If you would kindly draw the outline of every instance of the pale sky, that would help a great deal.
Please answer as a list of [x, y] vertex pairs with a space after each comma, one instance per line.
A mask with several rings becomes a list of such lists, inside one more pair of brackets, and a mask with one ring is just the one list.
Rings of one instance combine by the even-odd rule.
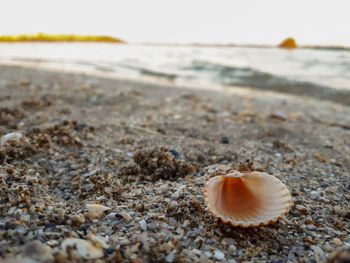
[[203, 0], [0, 0], [0, 34], [34, 33], [38, 32], [53, 33], [104, 34], [116, 36], [130, 42], [145, 42], [190, 43], [196, 42], [213, 43], [240, 43], [263, 44], [277, 44], [289, 36], [294, 37], [299, 44], [336, 45], [350, 46], [350, 0], [213, 0], [209, 1]]

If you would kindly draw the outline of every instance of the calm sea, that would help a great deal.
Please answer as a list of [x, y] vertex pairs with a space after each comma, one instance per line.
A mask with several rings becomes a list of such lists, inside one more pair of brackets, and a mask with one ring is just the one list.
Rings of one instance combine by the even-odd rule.
[[307, 49], [285, 50], [276, 48], [230, 47], [177, 46], [125, 45], [97, 43], [0, 43], [0, 61], [28, 61], [40, 63], [46, 62], [57, 64], [66, 69], [96, 70], [110, 72], [122, 77], [133, 78], [143, 78], [148, 76], [165, 79], [177, 84], [229, 86], [235, 85], [262, 88], [274, 87], [275, 91], [280, 86], [293, 88], [293, 86], [305, 86], [305, 88], [316, 86], [334, 89], [343, 89], [350, 90], [350, 50]]

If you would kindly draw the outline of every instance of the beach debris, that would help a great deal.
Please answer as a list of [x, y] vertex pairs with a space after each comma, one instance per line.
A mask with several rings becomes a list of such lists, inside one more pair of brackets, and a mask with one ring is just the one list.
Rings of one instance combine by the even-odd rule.
[[210, 173], [212, 173], [214, 171], [227, 171], [232, 170], [232, 166], [230, 165], [218, 163], [214, 163], [216, 164], [212, 164], [204, 168]]
[[324, 251], [318, 246], [311, 246], [311, 247], [314, 252], [316, 263], [326, 262], [326, 256]]
[[0, 109], [0, 125], [10, 126], [12, 128], [16, 128], [17, 124], [16, 126], [17, 121], [23, 119], [25, 116], [23, 112], [16, 108], [12, 109], [5, 107], [1, 108]]
[[339, 216], [347, 218], [350, 218], [350, 209], [343, 208], [338, 206], [335, 206], [333, 211], [335, 211], [333, 212]]
[[103, 237], [99, 235], [95, 235], [91, 233], [90, 232], [88, 236], [90, 241], [97, 247], [104, 248], [108, 248], [108, 244], [106, 242], [106, 238]]
[[253, 110], [254, 108], [255, 107], [251, 104], [244, 104], [242, 107], [247, 110]]
[[350, 262], [350, 247], [343, 247], [338, 249], [337, 249], [331, 253], [331, 254], [328, 259], [327, 263], [341, 263]]
[[42, 243], [38, 240], [34, 240], [25, 244], [22, 250], [23, 250], [23, 256], [31, 258], [37, 260], [45, 262], [50, 262], [54, 260], [53, 256], [52, 255], [52, 251], [51, 247]]
[[220, 140], [220, 143], [225, 144], [229, 144], [229, 138], [227, 136], [223, 136]]
[[9, 133], [1, 137], [0, 142], [0, 147], [3, 147], [6, 143], [13, 142], [19, 142], [19, 141], [24, 138], [23, 137], [22, 133], [18, 132], [11, 132], [13, 133]]
[[161, 179], [175, 180], [180, 177], [184, 177], [194, 172], [195, 170], [195, 166], [189, 164], [183, 160], [175, 157], [173, 153], [169, 151], [169, 149], [163, 146], [159, 146], [149, 149], [143, 149], [135, 151], [133, 158], [137, 166], [133, 166], [127, 167], [125, 173], [128, 174], [139, 175], [143, 178], [150, 181], [155, 181]]
[[214, 257], [218, 260], [224, 260], [225, 258], [225, 257], [224, 253], [219, 250], [215, 250], [217, 251], [214, 251]]
[[244, 162], [240, 162], [239, 165], [238, 169], [236, 170], [245, 172], [250, 171], [257, 171], [262, 172], [264, 171], [262, 167], [256, 167], [254, 163], [255, 162], [249, 159], [248, 159]]
[[120, 213], [120, 214], [123, 218], [125, 220], [128, 222], [129, 222], [133, 219], [132, 218], [129, 213], [123, 211], [123, 212]]
[[343, 242], [338, 238], [334, 238], [332, 241], [335, 245], [340, 246], [344, 245], [343, 244]]
[[62, 208], [58, 208], [57, 211], [57, 212], [59, 219], [63, 219], [65, 215], [66, 211], [66, 210]]
[[31, 82], [29, 79], [21, 79], [20, 81], [20, 85], [23, 86], [28, 86], [32, 83]]
[[285, 113], [279, 111], [275, 111], [271, 113], [270, 113], [269, 117], [273, 119], [275, 119], [281, 121], [287, 121], [288, 119], [288, 118]]
[[308, 215], [307, 214], [309, 210], [308, 208], [302, 205], [296, 205], [295, 208], [297, 211], [304, 215]]
[[324, 125], [333, 127], [337, 127], [341, 128], [345, 130], [350, 130], [350, 125], [346, 123], [342, 123], [330, 122], [320, 119], [314, 116], [311, 116], [311, 118], [314, 122], [319, 123]]
[[301, 117], [302, 114], [300, 113], [291, 112], [293, 113], [289, 113], [286, 115], [288, 119], [294, 121]]
[[146, 231], [147, 229], [147, 224], [145, 220], [143, 218], [139, 223], [143, 231]]
[[82, 239], [74, 238], [67, 238], [62, 242], [61, 247], [61, 252], [60, 256], [64, 258], [72, 257], [74, 259], [96, 259], [101, 257], [104, 255], [103, 250], [101, 247], [97, 247], [92, 244], [88, 241]]
[[175, 257], [177, 251], [175, 250], [174, 250], [168, 254], [165, 258], [166, 262], [170, 263], [174, 261]]
[[85, 223], [85, 218], [83, 214], [74, 214], [76, 215], [71, 215], [70, 218], [73, 226], [74, 225], [79, 226], [84, 223]]
[[86, 204], [86, 207], [88, 211], [90, 219], [91, 218], [95, 218], [99, 216], [104, 212], [109, 210], [112, 209], [103, 205], [97, 204]]
[[284, 150], [288, 152], [293, 152], [293, 149], [286, 143], [279, 140], [274, 140], [272, 143], [274, 147], [280, 149]]
[[298, 47], [296, 42], [294, 38], [289, 37], [279, 44], [279, 46], [280, 48], [293, 49]]
[[33, 99], [29, 100], [26, 100], [22, 101], [21, 105], [23, 109], [30, 110], [41, 110], [52, 105], [53, 103], [44, 96], [43, 95], [40, 99], [40, 100]]
[[220, 219], [224, 222], [236, 227], [256, 227], [270, 224], [275, 222], [286, 214], [287, 214], [292, 205], [291, 195], [286, 187], [278, 178], [263, 172], [252, 171], [254, 172], [231, 170], [228, 174], [212, 177], [206, 184], [204, 192], [205, 198], [205, 202], [213, 216]]
[[319, 199], [320, 195], [317, 191], [314, 190], [310, 192], [310, 194], [311, 198], [315, 199]]
[[327, 163], [329, 161], [324, 157], [322, 156], [317, 154], [317, 155], [312, 156], [318, 161], [323, 163]]
[[15, 160], [18, 159], [22, 159], [32, 155], [36, 152], [36, 148], [28, 139], [28, 138], [23, 135], [19, 132], [14, 132], [4, 135], [0, 140], [0, 164], [6, 163], [10, 163]]
[[[75, 121], [63, 121], [60, 123], [44, 129], [37, 128], [30, 130], [25, 133], [15, 132], [4, 135], [1, 139], [0, 144], [1, 147], [0, 152], [0, 163], [10, 163], [18, 159], [23, 159], [31, 156], [39, 152], [49, 149], [54, 144], [65, 146], [82, 146], [82, 140], [85, 133], [80, 133], [75, 131], [74, 128], [78, 123]], [[0, 126], [2, 123], [2, 109], [0, 109]]]
[[[29, 258], [15, 257], [17, 258], [5, 259], [0, 262], [3, 263], [38, 263], [40, 262], [33, 259]], [[39, 261], [42, 262], [47, 262], [45, 261]], [[49, 262], [51, 261], [46, 261]]]

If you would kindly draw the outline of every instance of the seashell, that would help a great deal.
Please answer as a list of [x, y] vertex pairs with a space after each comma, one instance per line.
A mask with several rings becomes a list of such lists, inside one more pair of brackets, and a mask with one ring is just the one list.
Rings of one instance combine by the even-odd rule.
[[291, 196], [287, 188], [280, 180], [273, 176], [263, 172], [259, 172], [255, 171], [251, 172], [230, 171], [230, 173], [213, 177], [207, 182], [204, 190], [205, 200], [209, 210], [216, 218], [220, 218], [224, 223], [229, 223], [233, 226], [246, 227], [256, 227], [270, 224], [275, 222], [283, 216], [287, 214], [292, 205]]
[[61, 247], [62, 255], [60, 255], [64, 258], [68, 257], [68, 250], [71, 256], [75, 259], [96, 259], [101, 257], [104, 255], [103, 252], [102, 248], [98, 247], [95, 246], [88, 241], [82, 239], [72, 238], [67, 238], [62, 242]]
[[95, 235], [90, 232], [88, 236], [92, 243], [97, 247], [104, 248], [108, 248], [108, 245], [105, 240], [106, 238], [103, 237], [98, 235]]
[[19, 142], [23, 137], [22, 133], [18, 132], [11, 132], [13, 133], [9, 133], [1, 137], [0, 142], [0, 147], [4, 146], [7, 142], [12, 141], [14, 141]]
[[103, 212], [112, 209], [103, 205], [97, 204], [86, 204], [86, 207], [89, 213], [89, 216], [90, 218], [94, 218], [100, 216]]

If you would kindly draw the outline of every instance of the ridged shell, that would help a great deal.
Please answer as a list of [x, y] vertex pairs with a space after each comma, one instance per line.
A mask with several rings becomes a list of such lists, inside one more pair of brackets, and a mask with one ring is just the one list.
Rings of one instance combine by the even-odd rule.
[[256, 227], [270, 224], [275, 222], [286, 214], [287, 214], [292, 204], [291, 196], [287, 188], [280, 180], [273, 176], [263, 172], [248, 172], [230, 171], [230, 173], [213, 177], [207, 181], [204, 192], [205, 200], [209, 211], [214, 217], [219, 218], [225, 223], [229, 223], [233, 226], [246, 227]]

